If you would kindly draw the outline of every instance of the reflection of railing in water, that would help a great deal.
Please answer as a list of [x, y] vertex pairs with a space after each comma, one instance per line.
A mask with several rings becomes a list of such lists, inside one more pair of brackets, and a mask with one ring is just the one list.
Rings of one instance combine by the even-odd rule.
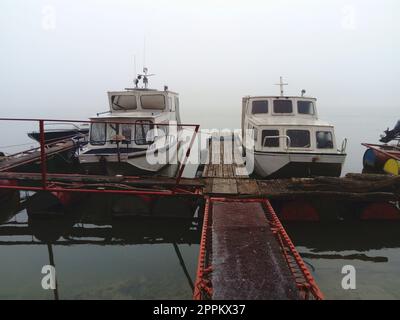
[[[187, 268], [179, 247], [180, 244], [199, 244], [200, 230], [199, 219], [173, 220], [167, 220], [171, 224], [171, 228], [168, 227], [168, 223], [165, 219], [157, 221], [140, 221], [142, 220], [116, 222], [114, 225], [92, 227], [92, 224], [82, 224], [83, 219], [73, 220], [64, 216], [59, 221], [40, 219], [37, 221], [31, 219], [22, 222], [12, 221], [0, 224], [0, 246], [21, 245], [46, 245], [49, 259], [49, 264], [55, 267], [55, 261], [53, 252], [56, 246], [66, 246], [82, 244], [85, 245], [101, 245], [99, 246], [120, 245], [153, 244], [164, 244], [168, 243], [172, 244], [182, 270], [190, 288], [193, 292], [194, 287], [193, 280]], [[54, 225], [58, 223], [58, 239], [52, 239], [54, 236], [51, 229]], [[56, 287], [53, 291], [54, 299], [59, 300], [59, 288], [56, 277]], [[21, 236], [31, 237], [31, 240], [20, 240]], [[9, 239], [15, 235], [17, 239]], [[5, 236], [8, 240], [1, 240]]]
[[[184, 244], [198, 244], [200, 235], [198, 223], [198, 218], [184, 222], [170, 221], [173, 225], [170, 229], [165, 227], [169, 225], [165, 220], [160, 222], [158, 229], [146, 224], [139, 221], [134, 221], [130, 223], [122, 220], [119, 226], [95, 227], [88, 227], [84, 225], [76, 224], [68, 228], [69, 221], [63, 221], [58, 227], [60, 228], [58, 234], [54, 235], [49, 228], [54, 227], [54, 221], [41, 220], [39, 226], [32, 222], [11, 222], [0, 225], [0, 245], [41, 245], [51, 243], [55, 245], [62, 245], [66, 246], [71, 245], [85, 244], [100, 245], [124, 245], [147, 244], [163, 244], [167, 243]], [[23, 236], [35, 237], [36, 239], [29, 240], [9, 239], [12, 235], [19, 238]], [[7, 237], [7, 240], [2, 240], [1, 237]], [[181, 223], [178, 228], [176, 223]], [[63, 229], [64, 224], [67, 230]], [[58, 239], [54, 239], [57, 235]]]

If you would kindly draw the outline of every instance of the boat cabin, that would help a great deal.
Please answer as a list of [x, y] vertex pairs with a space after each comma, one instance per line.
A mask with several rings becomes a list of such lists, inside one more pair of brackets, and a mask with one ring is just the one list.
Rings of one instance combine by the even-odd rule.
[[334, 133], [334, 127], [327, 123], [319, 120], [316, 105], [316, 99], [308, 97], [288, 96], [265, 96], [249, 97], [243, 97], [242, 106], [242, 121], [243, 139], [246, 140], [246, 131], [254, 142], [254, 149], [257, 151], [266, 151], [277, 152], [281, 151], [306, 152], [315, 152], [332, 153], [337, 152], [337, 148]]
[[175, 121], [180, 124], [179, 109], [179, 96], [176, 92], [145, 89], [128, 89], [125, 91], [116, 91], [108, 92], [109, 110], [105, 115], [100, 116], [90, 119], [97, 122], [92, 123], [90, 129], [90, 145], [93, 146], [111, 147], [117, 143], [121, 143], [121, 145], [126, 145], [127, 152], [132, 152], [128, 148], [141, 149], [146, 148], [154, 142], [154, 135], [169, 135], [169, 121]]

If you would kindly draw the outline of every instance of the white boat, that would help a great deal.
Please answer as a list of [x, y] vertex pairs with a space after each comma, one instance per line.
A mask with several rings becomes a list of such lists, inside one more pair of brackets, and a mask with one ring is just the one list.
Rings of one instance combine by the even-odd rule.
[[[178, 137], [180, 132], [179, 95], [166, 87], [161, 91], [147, 88], [149, 75], [144, 67], [144, 74], [138, 75], [135, 81], [135, 88], [128, 88], [123, 91], [108, 92], [109, 111], [104, 112], [91, 119], [89, 142], [86, 148], [80, 153], [79, 158], [80, 163], [87, 173], [94, 174], [126, 175], [149, 174], [157, 173], [169, 164], [177, 164], [178, 145]], [[138, 88], [139, 80], [143, 80], [144, 87]]]
[[319, 119], [316, 106], [316, 99], [304, 96], [306, 90], [302, 90], [301, 96], [285, 96], [283, 90], [284, 84], [281, 77], [280, 85], [281, 96], [247, 96], [242, 99], [242, 134], [243, 144], [246, 155], [246, 161], [254, 164], [254, 171], [256, 175], [265, 178], [277, 178], [323, 176], [340, 176], [346, 156], [345, 151], [347, 142], [345, 138], [339, 150], [336, 141], [334, 127], [330, 124]]

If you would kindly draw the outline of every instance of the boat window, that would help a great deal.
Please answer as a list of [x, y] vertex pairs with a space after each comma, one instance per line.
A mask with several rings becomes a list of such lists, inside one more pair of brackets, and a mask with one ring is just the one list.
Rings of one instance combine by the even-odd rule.
[[175, 99], [175, 109], [178, 109], [179, 107], [179, 98], [177, 97], [175, 97], [174, 101]]
[[279, 130], [263, 130], [262, 133], [262, 142], [264, 147], [279, 147], [279, 142], [280, 140], [278, 136], [279, 136]]
[[285, 113], [292, 113], [293, 111], [292, 101], [290, 100], [274, 100], [273, 110], [275, 114], [276, 113], [282, 114]]
[[137, 100], [135, 95], [113, 95], [112, 97], [111, 95], [112, 108], [115, 110], [132, 110], [137, 109]]
[[300, 114], [305, 114], [314, 115], [314, 105], [312, 101], [299, 101], [297, 102], [298, 112]]
[[135, 143], [138, 145], [145, 145], [152, 144], [153, 142], [151, 138], [148, 133], [149, 133], [149, 131], [153, 129], [153, 124], [149, 121], [137, 121], [135, 124]]
[[333, 147], [333, 137], [331, 132], [327, 131], [317, 131], [316, 134], [317, 148], [322, 149], [332, 149]]
[[120, 129], [121, 134], [124, 138], [124, 141], [127, 142], [131, 142], [132, 138], [132, 126], [128, 124], [121, 124], [121, 129]]
[[90, 127], [90, 144], [95, 145], [104, 145], [106, 141], [106, 124], [104, 123], [92, 123]]
[[310, 146], [310, 132], [307, 130], [287, 130], [287, 135], [290, 139], [290, 145], [287, 147], [296, 148], [309, 148]]
[[268, 113], [268, 101], [253, 101], [252, 104], [252, 114], [257, 114]]
[[153, 95], [144, 95], [140, 96], [141, 104], [142, 108], [145, 109], [154, 109], [161, 110], [165, 109], [165, 99], [164, 95], [160, 94], [157, 94]]

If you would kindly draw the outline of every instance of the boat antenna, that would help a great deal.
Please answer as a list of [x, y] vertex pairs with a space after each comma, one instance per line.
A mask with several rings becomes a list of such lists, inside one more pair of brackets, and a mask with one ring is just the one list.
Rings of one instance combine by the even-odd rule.
[[279, 85], [280, 87], [280, 95], [283, 96], [284, 96], [284, 86], [287, 85], [288, 85], [288, 83], [284, 83], [283, 80], [282, 75], [280, 78], [280, 82], [279, 84], [275, 84], [275, 85]]
[[156, 74], [148, 74], [148, 69], [147, 67], [143, 67], [143, 74], [138, 74], [137, 79], [138, 83], [140, 79], [142, 79], [144, 86], [145, 89], [147, 89], [148, 85], [148, 78], [155, 75]]
[[134, 82], [135, 88], [138, 88], [139, 80], [139, 78], [137, 74], [136, 59], [136, 55], [134, 55], [134, 73], [135, 77]]

